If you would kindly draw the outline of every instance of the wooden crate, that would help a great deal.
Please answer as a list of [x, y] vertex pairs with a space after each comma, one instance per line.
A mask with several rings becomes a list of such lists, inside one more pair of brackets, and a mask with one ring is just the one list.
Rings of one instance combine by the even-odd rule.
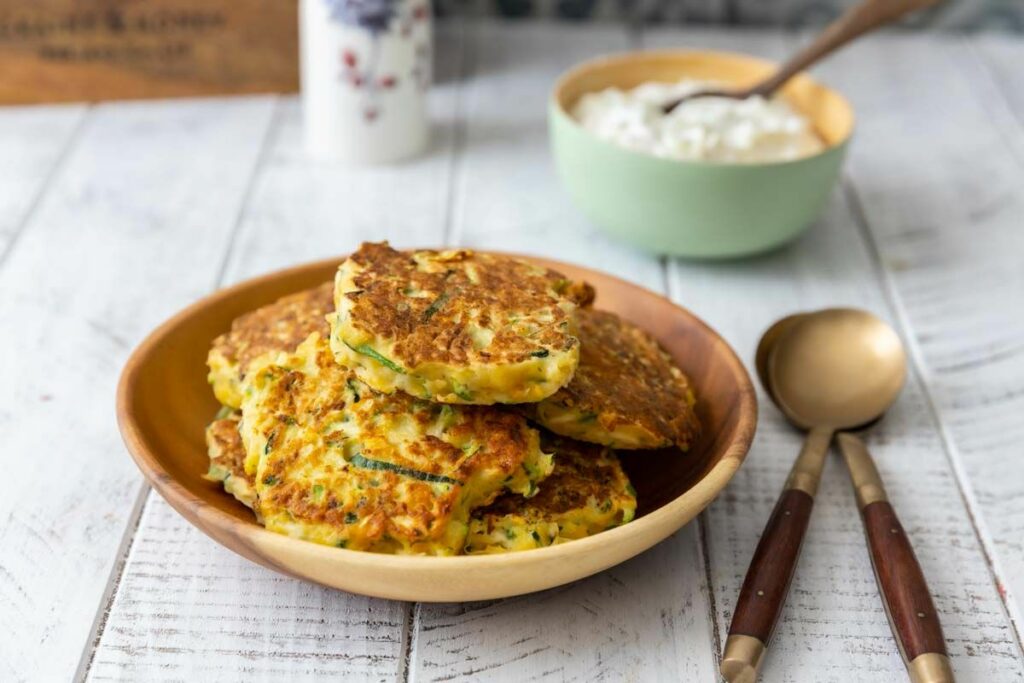
[[164, 97], [217, 94], [295, 91], [298, 83], [297, 0], [0, 0], [0, 103], [22, 103]]

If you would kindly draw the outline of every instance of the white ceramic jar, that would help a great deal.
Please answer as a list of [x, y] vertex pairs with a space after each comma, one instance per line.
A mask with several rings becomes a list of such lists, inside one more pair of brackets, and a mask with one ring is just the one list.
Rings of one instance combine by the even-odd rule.
[[300, 0], [301, 82], [306, 145], [309, 155], [316, 159], [371, 164], [395, 161], [420, 153], [430, 140], [426, 97], [431, 77], [432, 38], [429, 0]]

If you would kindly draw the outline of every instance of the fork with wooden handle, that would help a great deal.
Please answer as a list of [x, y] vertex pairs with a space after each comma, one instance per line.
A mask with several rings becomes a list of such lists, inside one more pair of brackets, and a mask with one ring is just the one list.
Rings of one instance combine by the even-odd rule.
[[946, 649], [942, 629], [922, 570], [907, 536], [888, 498], [878, 471], [862, 440], [851, 433], [838, 433], [837, 441], [851, 476], [856, 500], [863, 522], [871, 562], [888, 619], [911, 679], [915, 683], [953, 683], [954, 679]]

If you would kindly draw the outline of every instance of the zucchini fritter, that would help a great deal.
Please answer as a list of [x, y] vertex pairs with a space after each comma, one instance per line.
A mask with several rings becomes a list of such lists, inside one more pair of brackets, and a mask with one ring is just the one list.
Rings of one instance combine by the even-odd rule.
[[[609, 449], [544, 434], [541, 448], [555, 454], [554, 471], [539, 485], [539, 492], [531, 498], [512, 493], [501, 494], [491, 505], [475, 509], [471, 514], [468, 534], [463, 548], [466, 553], [488, 553], [537, 548], [594, 534], [631, 521], [636, 509], [635, 493], [615, 455]], [[251, 508], [255, 505], [255, 475], [246, 474], [243, 465], [245, 454], [238, 431], [238, 413], [212, 422], [207, 431], [211, 462], [208, 479], [222, 481], [226, 491]]]
[[333, 283], [327, 282], [315, 288], [284, 297], [273, 303], [241, 316], [232, 323], [231, 330], [215, 339], [208, 355], [209, 379], [215, 395], [221, 403], [233, 408], [240, 407], [242, 400], [241, 385], [249, 365], [257, 358], [267, 353], [292, 351], [314, 331], [327, 336], [328, 328], [325, 315], [333, 311]]
[[520, 415], [485, 406], [449, 406], [422, 401], [402, 393], [377, 394], [335, 360], [326, 339], [314, 334], [293, 352], [254, 364], [245, 385], [241, 434], [246, 453], [245, 471], [255, 476], [256, 509], [267, 529], [315, 542], [354, 549], [396, 553], [457, 554], [464, 548], [471, 509], [492, 502], [504, 490], [531, 497], [552, 468], [552, 457], [542, 452], [538, 433]]
[[581, 307], [575, 314], [581, 346], [580, 362], [572, 381], [552, 396], [534, 405], [522, 406], [527, 415], [546, 428], [558, 434], [619, 449], [651, 449], [675, 445], [685, 451], [699, 434], [699, 423], [693, 408], [695, 400], [687, 378], [671, 358], [648, 333], [610, 312]]
[[244, 467], [245, 453], [239, 432], [239, 424], [240, 416], [236, 411], [224, 417], [219, 416], [207, 427], [206, 436], [210, 465], [205, 478], [212, 481], [221, 482], [225, 490], [249, 508], [254, 508], [256, 497], [253, 478], [246, 474]]
[[555, 465], [553, 473], [541, 484], [539, 494], [528, 499], [512, 494], [504, 494], [491, 505], [474, 512], [465, 549], [467, 553], [489, 553], [531, 549], [592, 535], [633, 520], [637, 504], [635, 492], [614, 453], [607, 448], [553, 436], [545, 435], [542, 442], [545, 450], [554, 451]]
[[420, 398], [443, 403], [480, 404], [534, 402], [551, 395], [571, 379], [579, 358], [579, 343], [572, 325], [572, 311], [594, 298], [591, 286], [572, 282], [559, 273], [512, 258], [476, 253], [469, 250], [398, 252], [385, 243], [366, 243], [339, 267], [335, 287], [336, 315], [331, 317], [331, 346], [339, 363], [351, 367], [363, 381], [385, 394], [401, 390]]

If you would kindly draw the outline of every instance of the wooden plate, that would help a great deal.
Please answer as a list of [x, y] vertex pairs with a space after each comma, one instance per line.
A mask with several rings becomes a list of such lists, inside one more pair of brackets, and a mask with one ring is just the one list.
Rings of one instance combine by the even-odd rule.
[[700, 319], [662, 297], [625, 281], [577, 266], [529, 258], [596, 286], [598, 307], [614, 311], [653, 333], [691, 378], [696, 390], [704, 434], [691, 451], [633, 452], [622, 459], [638, 493], [639, 507], [637, 520], [592, 537], [550, 547], [509, 554], [449, 557], [393, 556], [327, 547], [269, 532], [256, 523], [251, 511], [223, 492], [220, 485], [202, 479], [208, 465], [203, 429], [219, 408], [206, 381], [205, 358], [212, 339], [227, 329], [235, 317], [287, 294], [311, 287], [332, 278], [340, 259], [312, 263], [249, 280], [198, 301], [159, 327], [136, 349], [124, 368], [118, 388], [117, 411], [122, 436], [132, 457], [151, 484], [180, 514], [216, 541], [247, 558], [280, 572], [351, 592], [394, 599], [432, 602], [492, 599], [541, 590], [582, 578], [624, 561], [660, 542], [696, 516], [725, 486], [745, 458], [756, 427], [756, 397], [747, 371], [726, 342]]

